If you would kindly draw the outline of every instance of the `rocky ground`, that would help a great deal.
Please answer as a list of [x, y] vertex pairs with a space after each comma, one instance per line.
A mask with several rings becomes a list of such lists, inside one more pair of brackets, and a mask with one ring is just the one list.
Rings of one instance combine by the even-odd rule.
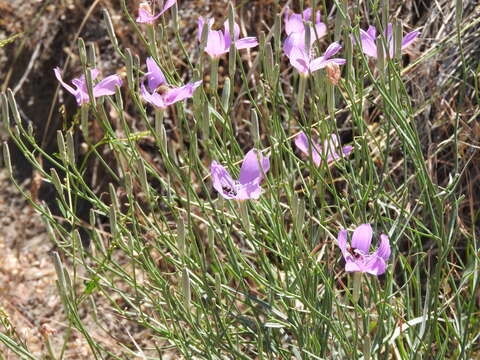
[[[0, 317], [5, 326], [21, 340], [28, 343], [29, 349], [39, 356], [47, 353], [45, 332], [51, 331], [50, 338], [53, 345], [58, 349], [65, 334], [64, 329], [68, 326], [62, 312], [62, 305], [56, 289], [56, 276], [53, 264], [48, 255], [51, 250], [51, 243], [42, 220], [26, 202], [22, 196], [7, 178], [6, 171], [2, 170], [0, 174], [0, 226], [2, 230], [0, 234]], [[82, 339], [72, 334], [72, 341], [68, 342], [67, 358], [81, 358], [87, 356], [88, 352], [87, 346]], [[0, 353], [7, 359], [16, 359], [18, 356], [0, 346]]]

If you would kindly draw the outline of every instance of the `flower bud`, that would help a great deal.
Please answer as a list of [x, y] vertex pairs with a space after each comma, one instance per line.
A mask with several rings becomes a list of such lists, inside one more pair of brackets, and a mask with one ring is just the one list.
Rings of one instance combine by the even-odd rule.
[[339, 65], [333, 62], [329, 62], [325, 67], [328, 81], [333, 85], [337, 85], [341, 77], [341, 71]]

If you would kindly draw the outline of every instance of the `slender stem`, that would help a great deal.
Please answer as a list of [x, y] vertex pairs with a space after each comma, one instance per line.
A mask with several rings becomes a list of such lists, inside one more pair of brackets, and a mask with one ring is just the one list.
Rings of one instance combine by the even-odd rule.
[[306, 87], [307, 77], [302, 75], [300, 75], [298, 92], [297, 99], [297, 105], [300, 110], [303, 110], [304, 106], [304, 102]]
[[359, 303], [358, 302], [360, 295], [360, 291], [362, 279], [362, 273], [360, 272], [355, 272], [353, 276], [353, 292], [352, 301], [355, 305]]
[[217, 58], [213, 58], [211, 59], [210, 76], [210, 81], [211, 91], [214, 95], [216, 93], [218, 86], [218, 67], [219, 59]]

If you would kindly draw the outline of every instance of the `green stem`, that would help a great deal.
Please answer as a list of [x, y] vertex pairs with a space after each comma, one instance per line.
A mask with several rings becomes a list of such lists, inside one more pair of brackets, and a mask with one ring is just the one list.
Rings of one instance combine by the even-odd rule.
[[214, 95], [216, 93], [218, 86], [218, 67], [219, 59], [217, 58], [213, 58], [211, 59], [210, 76], [210, 81], [211, 91]]
[[304, 102], [306, 87], [307, 77], [303, 75], [300, 75], [298, 92], [297, 99], [297, 105], [300, 110], [303, 110], [304, 106]]
[[358, 302], [360, 295], [360, 291], [362, 279], [362, 273], [360, 272], [355, 272], [353, 276], [353, 292], [352, 301], [355, 305], [359, 303]]

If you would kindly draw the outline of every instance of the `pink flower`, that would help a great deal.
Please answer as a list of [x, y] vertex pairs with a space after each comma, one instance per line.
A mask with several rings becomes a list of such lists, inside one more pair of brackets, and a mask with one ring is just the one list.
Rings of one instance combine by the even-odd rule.
[[[285, 25], [285, 30], [287, 37], [284, 43], [284, 50], [288, 57], [292, 48], [295, 47], [305, 50], [306, 26], [303, 21], [312, 21], [312, 9], [307, 7], [302, 14], [293, 13], [288, 9], [286, 10], [284, 19]], [[310, 25], [310, 48], [315, 41], [326, 35], [326, 25], [320, 21], [320, 11], [316, 11], [315, 25]]]
[[351, 246], [347, 246], [347, 231], [342, 229], [339, 233], [337, 238], [339, 247], [346, 262], [345, 271], [350, 272], [366, 272], [376, 276], [383, 274], [386, 269], [386, 263], [390, 256], [391, 252], [389, 240], [388, 236], [384, 234], [380, 234], [380, 243], [377, 249], [373, 253], [369, 253], [372, 239], [372, 229], [370, 224], [362, 224], [356, 228], [353, 234], [351, 242]]
[[[367, 31], [360, 29], [360, 37], [362, 50], [365, 54], [374, 58], [377, 58], [377, 40], [380, 41], [376, 34], [376, 28], [370, 25]], [[388, 45], [388, 49], [390, 58], [394, 58], [395, 49], [394, 38], [392, 30], [392, 24], [390, 23], [387, 27], [385, 34], [386, 41]], [[419, 31], [414, 31], [409, 33], [403, 38], [401, 47], [402, 51], [404, 49], [413, 43], [420, 33]]]
[[309, 142], [307, 137], [303, 131], [296, 136], [295, 140], [295, 144], [299, 150], [308, 156], [310, 155], [310, 148], [312, 155], [312, 159], [315, 165], [319, 166], [324, 158], [328, 164], [336, 160], [342, 156], [348, 156], [354, 147], [349, 145], [342, 147], [342, 153], [340, 156], [337, 152], [338, 147], [339, 143], [338, 137], [334, 134], [330, 135], [329, 138], [324, 141], [323, 146], [321, 146], [317, 143], [312, 142], [312, 143]]
[[[61, 68], [57, 67], [53, 69], [57, 79], [64, 88], [73, 95], [75, 96], [78, 106], [89, 102], [90, 100], [84, 75], [78, 78], [75, 78], [71, 81], [75, 88], [65, 83], [61, 77]], [[97, 84], [93, 86], [93, 95], [95, 98], [107, 95], [111, 95], [115, 94], [115, 85], [122, 86], [122, 81], [118, 75], [110, 75]], [[92, 69], [91, 72], [92, 82], [99, 76], [99, 69]]]
[[167, 0], [163, 8], [157, 15], [153, 15], [152, 12], [150, 5], [146, 2], [143, 2], [139, 4], [138, 12], [138, 16], [136, 20], [136, 22], [140, 23], [144, 23], [151, 24], [171, 7], [176, 3], [176, 0]]
[[165, 109], [170, 105], [179, 101], [192, 97], [195, 90], [202, 82], [201, 80], [196, 82], [190, 83], [181, 87], [175, 88], [170, 88], [166, 82], [166, 78], [159, 67], [153, 59], [150, 56], [146, 61], [148, 71], [145, 76], [147, 79], [147, 89], [145, 86], [145, 82], [142, 80], [141, 89], [141, 93], [144, 99], [159, 109]]
[[332, 63], [336, 63], [337, 65], [341, 65], [345, 64], [346, 60], [342, 58], [334, 58], [332, 59], [330, 58], [341, 50], [342, 46], [335, 42], [328, 47], [323, 56], [317, 58], [313, 58], [313, 50], [308, 54], [304, 48], [296, 47], [295, 46], [287, 50], [290, 52], [285, 52], [289, 58], [291, 65], [299, 71], [301, 75], [306, 76], [320, 69], [325, 68], [328, 64]]
[[[208, 26], [207, 42], [206, 44], [205, 51], [213, 58], [217, 58], [224, 54], [229, 52], [231, 43], [231, 39], [228, 21], [224, 22], [224, 33], [220, 30], [211, 30], [215, 19], [206, 19]], [[239, 40], [240, 30], [239, 25], [235, 23], [234, 26], [234, 35], [233, 33], [234, 44], [237, 49], [242, 49], [251, 48], [257, 46], [258, 44], [256, 37], [246, 37]], [[200, 17], [198, 21], [198, 38], [201, 43], [201, 40], [205, 19]]]
[[[215, 161], [212, 162], [211, 167], [211, 174], [213, 186], [216, 191], [226, 199], [244, 200], [249, 199], [258, 199], [261, 194], [262, 190], [260, 186], [264, 174], [269, 171], [270, 165], [269, 158], [261, 155], [260, 153], [257, 159], [257, 150], [251, 149], [246, 155], [241, 166], [239, 180], [234, 180], [226, 169]], [[262, 169], [258, 166], [260, 162]]]

